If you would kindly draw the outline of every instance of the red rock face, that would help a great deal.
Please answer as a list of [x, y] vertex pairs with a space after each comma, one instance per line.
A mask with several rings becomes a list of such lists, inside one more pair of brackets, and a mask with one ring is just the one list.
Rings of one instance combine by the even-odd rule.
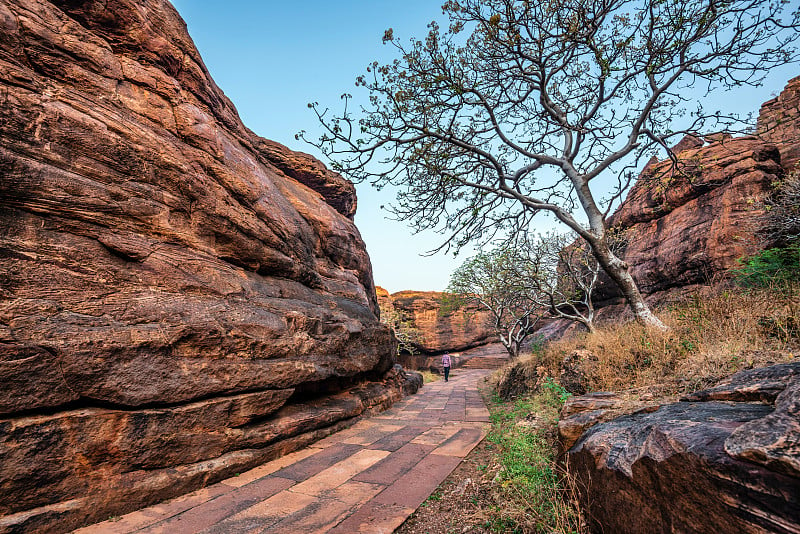
[[[765, 245], [757, 238], [759, 202], [772, 192], [785, 173], [794, 171], [800, 159], [800, 77], [790, 80], [782, 94], [761, 106], [756, 136], [735, 138], [723, 133], [708, 135], [702, 140], [689, 136], [673, 147], [680, 164], [673, 170], [669, 161], [650, 161], [610, 221], [626, 230], [629, 243], [624, 255], [642, 292], [658, 300], [664, 297], [664, 292], [699, 284], [706, 284], [736, 265], [737, 258], [756, 252]], [[619, 297], [617, 289], [608, 281], [597, 291], [597, 299], [601, 304]]]
[[409, 322], [419, 333], [417, 348], [424, 353], [441, 353], [445, 351], [462, 351], [498, 340], [489, 320], [489, 313], [475, 305], [471, 305], [442, 313], [442, 298], [445, 293], [435, 292], [402, 291], [377, 298], [391, 298], [391, 304], [405, 320]]
[[791, 79], [779, 96], [765, 103], [761, 107], [758, 120], [758, 131], [761, 138], [775, 143], [780, 148], [782, 165], [787, 172], [793, 172], [797, 170], [800, 157], [800, 77]]
[[605, 422], [605, 413], [613, 407], [613, 399], [603, 398], [598, 394], [574, 399], [565, 406], [559, 426], [560, 435], [568, 450], [566, 458], [578, 482], [592, 527], [596, 531], [638, 533], [704, 532], [781, 533], [797, 532], [800, 521], [800, 463], [796, 444], [800, 433], [798, 418], [800, 411], [800, 363], [795, 362], [761, 369], [743, 371], [714, 388], [691, 395], [681, 402], [645, 409]]
[[[645, 295], [695, 284], [709, 283], [717, 275], [736, 265], [736, 259], [759, 250], [759, 244], [754, 235], [758, 228], [755, 222], [760, 213], [759, 202], [767, 196], [783, 173], [778, 147], [755, 138], [728, 139], [698, 148], [689, 148], [678, 154], [679, 166], [673, 170], [669, 161], [651, 164], [630, 191], [625, 201], [613, 216], [611, 222], [625, 229], [628, 242], [623, 258], [630, 264], [632, 273]], [[600, 298], [607, 298], [615, 294], [606, 284]]]
[[[353, 186], [312, 158], [256, 136], [242, 124], [232, 104], [210, 78], [177, 12], [164, 0], [102, 2], [20, 0], [0, 3], [0, 384], [0, 525], [0, 529], [66, 529], [191, 489], [313, 440], [367, 410], [378, 409], [399, 397], [403, 379], [393, 367], [394, 341], [388, 328], [379, 323], [370, 262], [352, 218], [356, 203]], [[341, 393], [330, 396], [328, 382]]]

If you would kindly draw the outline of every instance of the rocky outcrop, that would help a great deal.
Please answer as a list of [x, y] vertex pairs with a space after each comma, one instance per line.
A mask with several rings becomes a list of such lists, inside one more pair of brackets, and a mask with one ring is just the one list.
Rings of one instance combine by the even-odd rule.
[[[757, 126], [757, 135], [735, 138], [725, 133], [710, 134], [702, 138], [687, 136], [672, 149], [678, 161], [674, 169], [671, 160], [649, 162], [623, 202], [609, 220], [609, 225], [623, 229], [628, 244], [623, 256], [643, 293], [654, 303], [669, 299], [684, 288], [710, 283], [737, 265], [736, 260], [759, 250], [765, 245], [759, 235], [761, 207], [760, 202], [773, 192], [776, 185], [786, 173], [794, 171], [800, 159], [800, 82], [799, 77], [790, 80], [781, 95], [762, 105]], [[619, 290], [606, 277], [594, 294], [601, 317], [616, 315], [621, 309], [613, 305], [621, 302]], [[557, 321], [545, 327], [555, 332], [563, 332], [565, 322]]]
[[[691, 145], [678, 154], [679, 165], [673, 169], [670, 160], [650, 164], [628, 194], [626, 199], [610, 220], [611, 224], [624, 229], [627, 245], [623, 255], [643, 293], [651, 295], [677, 288], [707, 283], [736, 264], [737, 259], [758, 250], [759, 244], [754, 236], [758, 228], [755, 222], [760, 211], [759, 204], [773, 189], [775, 183], [783, 174], [780, 152], [776, 146], [754, 137], [721, 140], [704, 146]], [[596, 294], [600, 302], [619, 296], [616, 288], [606, 282]]]
[[211, 79], [178, 14], [166, 0], [118, 0], [111, 9], [104, 1], [16, 0], [0, 4], [0, 381], [0, 532], [69, 529], [196, 488], [318, 439], [364, 414], [390, 405], [410, 383], [394, 366], [395, 342], [389, 329], [380, 323], [369, 258], [352, 218], [356, 203], [353, 186], [312, 158], [256, 136], [243, 125], [231, 103]]
[[478, 306], [471, 304], [451, 309], [442, 306], [445, 293], [436, 292], [402, 291], [389, 295], [390, 303], [404, 321], [408, 322], [418, 333], [415, 344], [420, 352], [427, 354], [438, 354], [447, 351], [464, 351], [496, 340], [496, 335], [491, 325], [489, 313]]
[[800, 423], [800, 361], [741, 372], [713, 388], [690, 395], [682, 401], [658, 406], [635, 406], [627, 410], [629, 414], [618, 418], [620, 402], [614, 394], [597, 394], [575, 398], [565, 405], [559, 427], [562, 443], [569, 449], [565, 457], [583, 492], [582, 498], [595, 531], [626, 533], [718, 532], [767, 533], [791, 533], [800, 531]]
[[786, 172], [795, 172], [800, 162], [800, 76], [789, 81], [783, 91], [775, 98], [766, 102], [761, 106], [758, 121], [758, 133], [760, 138], [776, 144], [781, 152], [781, 162]]

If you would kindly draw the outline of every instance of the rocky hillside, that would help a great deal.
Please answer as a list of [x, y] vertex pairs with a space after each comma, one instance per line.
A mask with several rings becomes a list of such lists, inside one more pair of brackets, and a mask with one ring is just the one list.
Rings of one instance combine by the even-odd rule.
[[166, 0], [118, 0], [111, 9], [102, 1], [16, 0], [0, 3], [0, 380], [0, 532], [46, 530], [63, 531], [199, 487], [301, 446], [346, 425], [363, 412], [388, 406], [401, 395], [402, 375], [392, 367], [395, 347], [390, 330], [379, 322], [369, 257], [352, 219], [356, 204], [354, 186], [310, 157], [256, 136], [243, 125], [233, 106], [210, 77], [177, 12]]
[[446, 351], [462, 351], [496, 341], [496, 336], [491, 325], [489, 313], [476, 305], [469, 305], [450, 310], [443, 306], [443, 292], [402, 291], [391, 294], [378, 287], [378, 299], [382, 301], [382, 307], [390, 307], [397, 311], [399, 317], [415, 330], [417, 335], [414, 345], [423, 355], [440, 354]]

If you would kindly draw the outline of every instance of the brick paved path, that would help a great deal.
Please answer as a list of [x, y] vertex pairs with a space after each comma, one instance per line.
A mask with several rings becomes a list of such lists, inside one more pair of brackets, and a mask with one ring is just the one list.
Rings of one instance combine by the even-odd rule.
[[485, 370], [455, 370], [448, 383], [441, 381], [426, 384], [417, 394], [404, 399], [389, 410], [359, 422], [310, 446], [232, 478], [184, 496], [101, 523], [78, 530], [80, 534], [111, 533], [227, 534], [232, 533], [389, 533], [399, 526], [440, 484], [483, 437], [488, 412], [476, 388], [477, 380], [489, 372]]

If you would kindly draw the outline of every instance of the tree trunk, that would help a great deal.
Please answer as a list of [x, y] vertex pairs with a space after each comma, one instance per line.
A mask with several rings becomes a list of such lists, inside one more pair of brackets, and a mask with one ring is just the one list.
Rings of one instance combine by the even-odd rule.
[[661, 330], [669, 329], [652, 311], [645, 301], [629, 271], [629, 265], [613, 254], [604, 239], [592, 244], [592, 250], [599, 263], [621, 290], [633, 313], [636, 320], [644, 326]]

